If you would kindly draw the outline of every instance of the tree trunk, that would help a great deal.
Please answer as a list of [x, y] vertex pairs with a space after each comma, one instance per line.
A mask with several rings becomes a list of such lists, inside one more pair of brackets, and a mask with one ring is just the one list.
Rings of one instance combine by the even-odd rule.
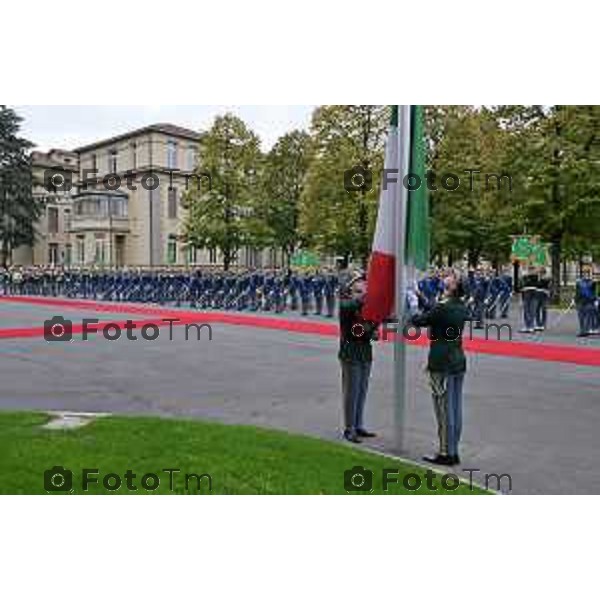
[[499, 260], [497, 256], [495, 256], [492, 261], [492, 268], [496, 275], [498, 275], [499, 269]]
[[470, 249], [468, 252], [468, 260], [469, 266], [476, 270], [477, 267], [479, 262], [480, 252], [478, 249]]
[[517, 259], [513, 264], [513, 288], [516, 293], [520, 290], [520, 286], [519, 282], [520, 278], [520, 263]]
[[2, 264], [5, 269], [8, 267], [10, 251], [9, 246], [9, 242], [6, 231], [3, 239], [2, 242]]
[[[562, 256], [562, 243], [564, 226], [561, 222], [560, 230], [553, 233], [551, 237], [551, 257], [552, 289], [552, 300], [560, 299], [561, 293], [560, 268]], [[560, 177], [561, 157], [560, 149], [557, 144], [553, 152], [553, 157], [552, 161], [553, 167], [553, 180], [551, 196], [552, 205], [559, 215], [561, 211]], [[555, 126], [555, 134], [558, 142], [560, 141], [562, 130], [559, 120], [557, 120]]]
[[562, 234], [556, 234], [552, 236], [551, 249], [551, 260], [552, 284], [553, 282], [552, 291], [552, 299], [555, 300], [560, 299], [561, 283], [561, 277], [560, 279], [561, 271], [562, 247]]

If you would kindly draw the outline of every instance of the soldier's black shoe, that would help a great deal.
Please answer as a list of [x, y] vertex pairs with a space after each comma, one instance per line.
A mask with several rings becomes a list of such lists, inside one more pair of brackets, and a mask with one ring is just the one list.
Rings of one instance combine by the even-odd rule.
[[377, 435], [364, 429], [357, 429], [356, 431], [356, 435], [362, 438], [373, 438], [377, 437]]
[[453, 455], [449, 458], [454, 462], [451, 464], [455, 465], [459, 465], [461, 463], [459, 455]]
[[362, 443], [361, 441], [355, 432], [350, 430], [345, 430], [343, 434], [344, 439], [345, 439], [349, 442], [357, 444]]
[[423, 457], [423, 460], [431, 464], [437, 465], [450, 466], [457, 464], [453, 462], [454, 457], [439, 454], [434, 457]]

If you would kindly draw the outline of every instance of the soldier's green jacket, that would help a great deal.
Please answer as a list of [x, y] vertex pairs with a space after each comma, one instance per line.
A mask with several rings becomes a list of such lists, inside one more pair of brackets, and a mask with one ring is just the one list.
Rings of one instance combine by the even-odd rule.
[[373, 323], [363, 320], [361, 315], [362, 303], [358, 300], [345, 300], [340, 300], [339, 310], [340, 332], [340, 348], [338, 356], [339, 360], [347, 362], [372, 362], [372, 342], [376, 337], [376, 327]]
[[421, 315], [414, 316], [411, 320], [412, 324], [419, 327], [428, 327], [431, 341], [428, 362], [428, 370], [435, 373], [454, 374], [464, 373], [466, 369], [466, 359], [463, 348], [462, 337], [465, 322], [471, 319], [464, 303], [459, 298], [446, 298], [438, 303], [432, 310]]

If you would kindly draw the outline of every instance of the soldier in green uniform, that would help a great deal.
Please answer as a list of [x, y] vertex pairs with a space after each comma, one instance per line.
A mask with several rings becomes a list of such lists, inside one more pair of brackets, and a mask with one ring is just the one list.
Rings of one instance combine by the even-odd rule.
[[366, 291], [366, 283], [363, 276], [359, 276], [348, 283], [340, 293], [340, 306], [339, 310], [340, 330], [340, 348], [338, 357], [341, 365], [344, 421], [344, 438], [353, 443], [360, 443], [362, 438], [375, 437], [373, 433], [366, 430], [364, 426], [364, 413], [372, 363], [372, 344], [376, 331], [376, 327], [373, 323], [363, 320], [361, 313]]
[[429, 375], [439, 436], [439, 453], [434, 457], [423, 457], [428, 462], [441, 465], [458, 465], [460, 461], [458, 449], [462, 430], [462, 395], [464, 378], [466, 371], [466, 359], [462, 344], [462, 336], [465, 322], [470, 320], [469, 311], [461, 299], [462, 293], [460, 284], [452, 275], [444, 280], [444, 298], [429, 311], [411, 318], [412, 324], [419, 327], [429, 327], [431, 342], [427, 368]]

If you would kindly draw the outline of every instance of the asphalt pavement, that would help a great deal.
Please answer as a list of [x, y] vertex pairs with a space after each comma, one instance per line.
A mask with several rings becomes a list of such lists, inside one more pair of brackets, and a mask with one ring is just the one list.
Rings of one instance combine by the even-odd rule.
[[[163, 328], [155, 341], [119, 339], [111, 342], [98, 335], [85, 342], [76, 334], [71, 342], [47, 342], [41, 336], [0, 340], [0, 410], [60, 410], [197, 418], [276, 428], [339, 440], [341, 409], [337, 340], [329, 336], [212, 323], [212, 341], [204, 328], [198, 342], [196, 329]], [[512, 494], [559, 493], [600, 494], [600, 369], [571, 364], [471, 353], [465, 388], [464, 429], [462, 450], [463, 466], [455, 471], [468, 479], [467, 469], [476, 469], [476, 480], [495, 482], [493, 475], [510, 474]], [[426, 348], [411, 346], [408, 352], [408, 388], [403, 456], [416, 460], [435, 450], [435, 423], [425, 372]], [[396, 453], [393, 385], [393, 345], [378, 343], [367, 409], [368, 426], [380, 435], [371, 447], [389, 453]], [[552, 312], [559, 326], [534, 340], [515, 332], [515, 339], [582, 345], [600, 350], [599, 339], [576, 340], [576, 317]], [[56, 314], [57, 308], [36, 306], [28, 317], [28, 309], [15, 302], [0, 304], [0, 328], [17, 316], [19, 326], [39, 327], [44, 319]], [[84, 316], [81, 310], [68, 310], [66, 315], [75, 320]], [[85, 314], [107, 320], [116, 315]], [[131, 315], [115, 310], [121, 320]], [[503, 489], [508, 490], [508, 478], [503, 478]]]

